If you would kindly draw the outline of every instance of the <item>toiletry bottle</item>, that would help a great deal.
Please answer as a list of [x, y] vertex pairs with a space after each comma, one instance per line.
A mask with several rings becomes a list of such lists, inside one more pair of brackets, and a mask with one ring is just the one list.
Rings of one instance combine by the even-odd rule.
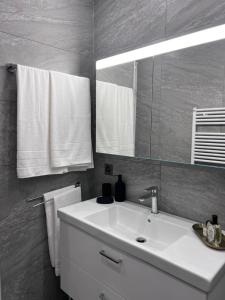
[[219, 225], [215, 225], [215, 244], [218, 248], [219, 247], [222, 241], [222, 230], [220, 225], [218, 224]]
[[202, 232], [204, 237], [207, 238], [207, 222], [205, 225], [203, 222], [202, 227]]
[[215, 241], [216, 225], [218, 225], [218, 216], [216, 215], [212, 215], [212, 221], [207, 221], [207, 236], [208, 242], [212, 243], [216, 242]]
[[207, 223], [207, 239], [209, 243], [213, 243], [215, 238], [215, 229], [213, 224], [212, 226], [212, 224], [209, 220]]
[[218, 216], [216, 215], [212, 215], [212, 225], [218, 225]]
[[215, 233], [214, 242], [215, 246], [219, 247], [220, 243], [221, 245], [222, 237], [222, 231], [221, 227], [218, 223], [218, 217], [217, 215], [213, 215], [212, 218], [213, 222], [212, 220], [212, 224], [214, 227]]
[[122, 175], [116, 175], [118, 176], [118, 180], [115, 184], [115, 201], [120, 202], [122, 202], [126, 200], [126, 189], [125, 184], [122, 180]]

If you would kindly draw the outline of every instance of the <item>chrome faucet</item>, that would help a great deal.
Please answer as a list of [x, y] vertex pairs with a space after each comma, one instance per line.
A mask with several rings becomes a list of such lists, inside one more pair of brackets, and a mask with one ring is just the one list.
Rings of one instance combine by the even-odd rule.
[[151, 205], [151, 213], [156, 214], [158, 214], [158, 198], [159, 190], [158, 186], [153, 186], [149, 187], [144, 190], [145, 192], [145, 194], [141, 196], [140, 197], [138, 200], [142, 205], [146, 205], [147, 206]]

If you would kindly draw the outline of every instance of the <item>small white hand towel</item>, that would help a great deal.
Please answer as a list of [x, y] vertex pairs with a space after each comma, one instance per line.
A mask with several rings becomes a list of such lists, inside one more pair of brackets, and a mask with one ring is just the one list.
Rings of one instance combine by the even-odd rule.
[[89, 168], [93, 167], [91, 134], [91, 114], [90, 91], [90, 80], [87, 78], [70, 75], [51, 71], [50, 76], [51, 95], [50, 128], [51, 161], [52, 166], [56, 168], [61, 167], [71, 167], [76, 169], [78, 167], [85, 168]]
[[60, 275], [60, 255], [59, 251], [60, 241], [60, 221], [57, 215], [57, 213], [58, 209], [67, 206], [77, 203], [81, 201], [81, 189], [82, 188], [78, 187], [71, 190], [65, 191], [65, 192], [55, 196], [53, 201], [54, 205], [54, 250], [55, 264], [54, 262], [55, 270], [55, 275], [58, 276]]
[[73, 185], [67, 187], [49, 192], [44, 194], [45, 207], [46, 217], [47, 228], [48, 238], [49, 253], [50, 257], [51, 264], [54, 268], [55, 264], [55, 260], [54, 241], [54, 202], [53, 200], [55, 196], [65, 192], [68, 191], [72, 190], [76, 187]]
[[58, 174], [66, 172], [67, 168], [61, 168], [55, 169], [50, 166], [49, 150], [49, 72], [44, 70], [18, 65], [17, 68], [17, 83], [18, 93], [17, 100], [18, 104], [17, 115], [17, 170], [18, 178], [22, 178], [46, 175], [51, 174]]

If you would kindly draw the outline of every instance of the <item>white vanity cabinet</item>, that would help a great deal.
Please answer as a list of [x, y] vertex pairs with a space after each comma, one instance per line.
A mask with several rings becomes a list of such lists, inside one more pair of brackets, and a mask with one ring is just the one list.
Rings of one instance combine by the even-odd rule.
[[147, 263], [102, 242], [96, 238], [68, 223], [61, 221], [61, 288], [71, 297], [75, 300], [140, 300], [162, 300], [166, 299], [177, 300], [219, 300], [223, 298], [211, 298], [204, 292], [154, 267]]
[[98, 300], [122, 300], [124, 299], [100, 282], [96, 280], [96, 278], [80, 268], [80, 267], [70, 261], [65, 258], [62, 265], [62, 273], [61, 286], [64, 291], [75, 300]]

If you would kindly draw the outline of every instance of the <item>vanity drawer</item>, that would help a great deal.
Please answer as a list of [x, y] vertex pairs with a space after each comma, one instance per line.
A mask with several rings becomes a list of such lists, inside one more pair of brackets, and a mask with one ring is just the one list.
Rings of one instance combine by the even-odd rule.
[[63, 265], [61, 269], [61, 288], [71, 297], [75, 300], [126, 300], [121, 297], [116, 293], [110, 289], [99, 282], [94, 278], [86, 272], [79, 267], [75, 265], [71, 262], [65, 259]]
[[202, 292], [180, 280], [134, 257], [116, 249], [104, 243], [90, 235], [66, 223], [62, 222], [61, 227], [61, 264], [64, 265], [66, 260], [68, 260], [92, 276], [98, 281], [116, 291], [123, 297], [130, 300], [162, 300], [166, 299], [181, 300], [206, 300], [206, 295]]

